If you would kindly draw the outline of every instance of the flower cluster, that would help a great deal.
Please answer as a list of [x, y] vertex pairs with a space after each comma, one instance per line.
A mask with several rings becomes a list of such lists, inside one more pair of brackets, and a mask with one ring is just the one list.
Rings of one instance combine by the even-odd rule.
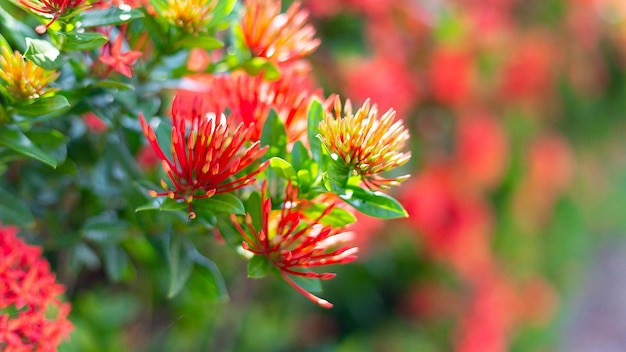
[[12, 53], [8, 48], [0, 45], [0, 84], [1, 82], [0, 91], [4, 93], [9, 97], [18, 101], [35, 99], [55, 90], [54, 88], [50, 88], [47, 86], [58, 78], [58, 73], [54, 71], [50, 71], [42, 68], [31, 61], [25, 60], [20, 53], [16, 51]]
[[70, 305], [60, 301], [59, 296], [63, 294], [64, 290], [63, 286], [55, 282], [55, 276], [50, 271], [48, 262], [42, 258], [42, 252], [40, 248], [26, 244], [16, 236], [17, 227], [0, 227], [0, 349], [7, 352], [16, 351], [55, 351], [60, 342], [67, 337], [73, 328], [68, 318]]
[[[254, 176], [263, 171], [267, 166], [267, 162], [261, 164], [254, 170], [234, 180], [229, 180], [230, 176], [235, 176], [258, 160], [266, 151], [268, 147], [260, 147], [260, 141], [252, 141], [250, 137], [253, 130], [241, 124], [233, 128], [227, 121], [225, 116], [220, 111], [207, 111], [200, 100], [196, 99], [187, 114], [180, 112], [179, 101], [175, 99], [172, 108], [171, 159], [164, 154], [156, 138], [155, 132], [142, 115], [139, 116], [144, 134], [162, 162], [163, 167], [172, 182], [172, 187], [168, 186], [164, 180], [160, 181], [167, 192], [150, 191], [152, 196], [166, 196], [172, 199], [183, 200], [189, 204], [189, 217], [196, 218], [191, 204], [194, 199], [209, 198], [216, 194], [230, 192], [255, 182]], [[248, 147], [244, 144], [252, 142]]]
[[290, 276], [296, 276], [326, 280], [334, 278], [336, 274], [330, 273], [317, 273], [308, 270], [312, 268], [329, 265], [348, 263], [356, 259], [357, 248], [349, 245], [350, 238], [354, 235], [342, 228], [335, 228], [323, 224], [323, 220], [332, 210], [336, 205], [331, 203], [316, 219], [309, 219], [301, 210], [303, 206], [302, 201], [298, 197], [298, 189], [289, 182], [285, 191], [286, 197], [281, 209], [273, 210], [271, 198], [267, 196], [267, 183], [264, 183], [261, 195], [261, 228], [255, 229], [250, 214], [246, 214], [245, 225], [250, 234], [240, 226], [235, 216], [231, 215], [233, 222], [244, 239], [243, 248], [259, 256], [265, 257], [279, 271], [281, 276], [293, 287], [307, 298], [325, 308], [332, 308], [331, 303], [312, 294], [296, 283]]
[[353, 114], [351, 103], [347, 101], [342, 111], [340, 99], [335, 100], [334, 114], [327, 113], [324, 120], [319, 123], [319, 130], [321, 139], [334, 160], [338, 159], [356, 175], [361, 176], [363, 182], [369, 189], [387, 188], [391, 185], [396, 185], [408, 178], [408, 175], [394, 178], [383, 178], [379, 174], [405, 164], [410, 158], [410, 152], [403, 152], [402, 150], [409, 137], [409, 133], [404, 127], [401, 120], [395, 120], [395, 111], [391, 109], [379, 117], [377, 105], [370, 105], [369, 99]]

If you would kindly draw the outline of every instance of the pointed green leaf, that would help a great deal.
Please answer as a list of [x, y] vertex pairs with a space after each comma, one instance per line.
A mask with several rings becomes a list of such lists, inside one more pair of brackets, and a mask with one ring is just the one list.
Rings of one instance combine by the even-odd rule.
[[297, 175], [294, 169], [290, 163], [283, 159], [278, 157], [272, 157], [270, 160], [270, 167], [275, 171], [278, 176], [288, 180], [297, 180]]
[[0, 222], [3, 224], [9, 225], [26, 226], [34, 223], [34, 218], [29, 208], [17, 197], [1, 188], [0, 189]]
[[[319, 223], [330, 226], [335, 227], [341, 227], [346, 226], [357, 221], [354, 215], [348, 211], [344, 209], [335, 207], [330, 212], [330, 213], [320, 219]], [[328, 206], [324, 204], [314, 203], [313, 204], [306, 206], [302, 211], [308, 218], [313, 219], [317, 219], [323, 212]]]
[[217, 227], [221, 236], [225, 240], [228, 245], [234, 248], [240, 248], [242, 243], [243, 239], [241, 235], [233, 225], [229, 216], [218, 217]]
[[198, 48], [206, 50], [214, 50], [220, 48], [224, 46], [223, 42], [213, 37], [204, 35], [206, 36], [195, 37], [193, 36], [188, 36], [179, 41], [178, 43], [181, 47], [191, 49]]
[[338, 194], [343, 194], [346, 186], [347, 186], [350, 175], [350, 169], [341, 167], [330, 167], [332, 168], [323, 173], [323, 177], [324, 185], [328, 191]]
[[39, 66], [47, 70], [55, 70], [59, 68], [63, 65], [64, 61], [59, 50], [49, 42], [44, 40], [30, 38], [26, 38], [27, 48], [26, 52], [24, 53], [24, 57]]
[[90, 50], [102, 47], [105, 44], [109, 41], [109, 37], [103, 34], [96, 32], [85, 32], [81, 33], [77, 32], [72, 32], [68, 33], [59, 33], [66, 38], [62, 48], [69, 50]]
[[79, 16], [79, 19], [81, 27], [96, 27], [113, 25], [117, 25], [129, 22], [135, 19], [144, 17], [143, 12], [137, 9], [132, 9], [129, 7], [110, 7], [112, 8], [86, 11], [82, 12]]
[[253, 225], [255, 230], [260, 230], [261, 228], [262, 209], [261, 200], [261, 196], [259, 192], [252, 192], [249, 197], [244, 203], [246, 212], [251, 216]]
[[271, 264], [269, 260], [266, 256], [262, 255], [254, 255], [248, 263], [248, 278], [262, 278], [266, 276], [269, 271]]
[[150, 210], [171, 211], [184, 211], [188, 209], [188, 204], [184, 202], [180, 202], [166, 197], [158, 197], [160, 198], [155, 198], [149, 203], [139, 207], [135, 209], [135, 212], [138, 212]]
[[339, 195], [342, 199], [359, 211], [367, 215], [379, 218], [388, 218], [386, 219], [406, 217], [408, 216], [406, 211], [398, 201], [390, 196], [378, 191], [374, 192], [358, 187], [350, 186], [343, 195]]
[[245, 209], [243, 204], [239, 198], [233, 194], [229, 193], [225, 193], [223, 194], [217, 194], [209, 198], [194, 200], [192, 204], [195, 212], [198, 213], [205, 211], [211, 212], [233, 214], [241, 215], [245, 214]]
[[103, 247], [103, 254], [104, 264], [105, 270], [109, 279], [114, 282], [117, 282], [121, 280], [129, 265], [129, 260], [128, 256], [124, 250], [118, 245], [107, 245]]
[[174, 236], [170, 236], [167, 255], [168, 262], [170, 270], [170, 282], [167, 297], [171, 298], [180, 292], [191, 275], [193, 268], [193, 262], [188, 252], [187, 246], [191, 245], [186, 243], [182, 236], [176, 235]]
[[24, 133], [16, 129], [12, 129], [7, 126], [2, 127], [4, 128], [0, 128], [0, 144], [13, 150], [21, 154], [43, 162], [56, 169], [57, 163], [56, 159], [36, 146]]
[[53, 95], [55, 96], [41, 98], [34, 100], [31, 104], [16, 107], [16, 111], [21, 115], [32, 117], [37, 117], [47, 115], [54, 113], [59, 113], [64, 111], [70, 108], [69, 101], [64, 96], [60, 95]]
[[263, 157], [263, 160], [267, 160], [273, 157], [277, 157], [286, 158], [286, 148], [287, 140], [286, 131], [284, 125], [274, 110], [272, 108], [264, 124], [260, 141], [262, 146], [269, 146], [269, 148]]
[[201, 254], [194, 248], [190, 253], [191, 258], [195, 264], [195, 270], [203, 279], [201, 282], [203, 291], [202, 292], [202, 296], [213, 301], [218, 301], [223, 302], [228, 301], [229, 297], [228, 291], [223, 277], [217, 265], [212, 261]]
[[323, 157], [323, 152], [321, 142], [317, 137], [319, 133], [318, 127], [320, 122], [324, 119], [324, 109], [322, 104], [316, 97], [311, 103], [309, 107], [308, 114], [308, 131], [307, 135], [310, 148], [313, 159], [320, 165], [322, 165]]

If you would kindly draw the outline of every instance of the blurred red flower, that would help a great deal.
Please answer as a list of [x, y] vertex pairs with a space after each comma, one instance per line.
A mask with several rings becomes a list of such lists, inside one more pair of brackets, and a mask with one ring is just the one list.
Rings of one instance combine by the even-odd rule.
[[88, 112], [82, 116], [82, 120], [90, 131], [96, 134], [101, 134], [107, 131], [108, 127], [106, 123], [96, 115], [92, 112]]
[[429, 78], [429, 86], [433, 99], [439, 103], [451, 106], [458, 106], [468, 103], [472, 96], [474, 88], [474, 64], [470, 53], [458, 48], [442, 47], [437, 49], [431, 54], [430, 63], [428, 70]]
[[25, 243], [16, 236], [18, 228], [14, 227], [4, 227], [0, 226], [0, 351], [56, 351], [58, 346], [63, 339], [67, 338], [73, 327], [71, 323], [67, 318], [70, 310], [70, 304], [62, 303], [59, 298], [64, 292], [64, 287], [55, 282], [55, 276], [50, 270], [48, 262], [43, 258], [41, 249]]
[[486, 202], [477, 195], [469, 192], [454, 182], [453, 174], [447, 166], [431, 166], [412, 178], [404, 186], [404, 190], [400, 196], [400, 200], [410, 216], [407, 220], [418, 232], [418, 236], [423, 243], [427, 252], [434, 258], [450, 265], [463, 277], [471, 277], [491, 263], [491, 256], [489, 248], [489, 239], [492, 229], [492, 218], [490, 208]]

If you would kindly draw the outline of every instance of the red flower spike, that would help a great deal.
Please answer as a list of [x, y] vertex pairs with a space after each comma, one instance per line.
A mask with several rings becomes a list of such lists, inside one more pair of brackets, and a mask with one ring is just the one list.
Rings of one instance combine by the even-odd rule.
[[18, 4], [40, 15], [52, 17], [50, 21], [41, 29], [37, 29], [38, 33], [42, 34], [48, 27], [58, 19], [67, 15], [74, 11], [82, 10], [90, 6], [86, 0], [17, 0]]
[[348, 245], [340, 246], [345, 242], [351, 239], [353, 234], [341, 228], [336, 229], [320, 223], [321, 219], [330, 213], [335, 205], [330, 205], [317, 219], [307, 219], [300, 209], [300, 203], [297, 197], [298, 188], [288, 183], [286, 190], [286, 199], [281, 210], [272, 211], [271, 199], [267, 195], [267, 182], [264, 181], [261, 198], [261, 229], [255, 229], [248, 213], [243, 224], [247, 227], [248, 232], [238, 223], [235, 216], [231, 214], [231, 219], [243, 238], [242, 247], [247, 250], [257, 255], [266, 256], [269, 260], [280, 272], [285, 281], [310, 300], [325, 308], [331, 308], [333, 304], [310, 293], [293, 281], [290, 275], [327, 280], [334, 278], [335, 273], [318, 273], [304, 270], [314, 267], [336, 264], [346, 264], [356, 259], [357, 248]]
[[[260, 142], [251, 140], [251, 131], [241, 124], [232, 132], [222, 113], [207, 112], [199, 99], [194, 100], [191, 109], [186, 108], [182, 112], [178, 97], [175, 97], [172, 108], [173, 126], [172, 130], [171, 159], [166, 156], [158, 143], [154, 131], [141, 114], [139, 117], [143, 132], [160, 160], [173, 185], [171, 189], [163, 179], [161, 183], [166, 192], [150, 191], [151, 196], [165, 196], [177, 200], [183, 200], [189, 204], [190, 219], [195, 217], [192, 207], [193, 199], [209, 198], [217, 194], [230, 192], [250, 184], [255, 181], [254, 177], [268, 166], [268, 162], [263, 162], [254, 172], [242, 176], [232, 181], [227, 180], [259, 159], [269, 147], [260, 148]], [[252, 143], [248, 148], [243, 145]]]

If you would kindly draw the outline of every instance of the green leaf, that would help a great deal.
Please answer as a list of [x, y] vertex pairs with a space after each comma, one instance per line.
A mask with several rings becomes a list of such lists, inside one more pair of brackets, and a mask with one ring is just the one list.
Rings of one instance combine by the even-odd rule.
[[99, 88], [110, 88], [122, 90], [135, 90], [135, 87], [133, 85], [124, 83], [123, 82], [108, 80], [101, 80], [88, 85], [88, 87]]
[[113, 25], [117, 25], [129, 22], [135, 19], [144, 17], [143, 12], [137, 9], [113, 7], [110, 8], [86, 11], [82, 12], [79, 16], [81, 27], [96, 27]]
[[167, 259], [170, 271], [170, 282], [167, 297], [171, 298], [180, 292], [191, 275], [193, 268], [193, 262], [189, 253], [187, 246], [192, 246], [191, 244], [187, 244], [181, 236], [176, 235], [174, 236], [168, 236], [170, 240], [168, 244]]
[[178, 43], [181, 47], [190, 49], [194, 48], [198, 48], [206, 50], [214, 50], [220, 48], [224, 46], [223, 42], [213, 37], [204, 35], [206, 36], [195, 37], [193, 36], [188, 36], [180, 40]]
[[215, 300], [222, 302], [228, 301], [229, 296], [224, 279], [218, 267], [215, 263], [198, 252], [194, 247], [189, 254], [195, 264], [195, 270], [203, 279], [202, 281], [204, 290], [203, 291], [203, 296]]
[[245, 214], [245, 209], [243, 204], [238, 197], [230, 193], [226, 193], [222, 194], [217, 194], [209, 198], [194, 200], [192, 204], [195, 212], [197, 213], [205, 211], [212, 212], [232, 214], [243, 215]]
[[308, 114], [308, 131], [307, 135], [310, 148], [313, 159], [319, 164], [317, 165], [323, 165], [323, 151], [322, 147], [321, 142], [317, 137], [319, 133], [319, 124], [324, 118], [324, 109], [322, 104], [316, 97], [311, 103], [309, 107]]
[[252, 219], [252, 224], [255, 230], [260, 230], [262, 226], [261, 227], [262, 209], [261, 200], [261, 196], [259, 192], [254, 192], [250, 194], [248, 199], [244, 202], [245, 206], [246, 212], [249, 213]]
[[0, 2], [0, 32], [7, 34], [7, 39], [13, 43], [15, 48], [20, 49], [20, 51], [25, 51], [24, 42], [24, 38], [34, 37], [38, 35], [35, 32], [31, 27], [16, 19], [1, 6], [5, 2]]
[[290, 153], [291, 158], [291, 162], [294, 169], [298, 171], [304, 169], [308, 169], [308, 166], [312, 160], [310, 157], [307, 149], [302, 142], [298, 140], [294, 143], [291, 154]]
[[275, 171], [277, 175], [285, 179], [290, 180], [297, 180], [297, 175], [294, 169], [290, 163], [285, 160], [278, 157], [272, 157], [270, 160], [270, 167]]
[[26, 38], [27, 48], [24, 57], [39, 66], [47, 70], [55, 70], [59, 68], [63, 65], [64, 61], [59, 50], [49, 42], [44, 40], [30, 38]]
[[0, 144], [13, 150], [21, 154], [40, 161], [56, 169], [57, 163], [56, 159], [46, 152], [42, 150], [36, 145], [23, 133], [21, 131], [4, 126], [3, 128], [0, 128]]
[[408, 216], [407, 212], [397, 200], [379, 191], [373, 192], [359, 187], [349, 186], [345, 193], [340, 195], [341, 198], [356, 209], [364, 214], [375, 217], [388, 219], [406, 217]]
[[59, 33], [66, 38], [62, 48], [69, 50], [90, 50], [102, 47], [105, 44], [110, 40], [106, 35], [96, 32], [86, 32], [82, 33], [74, 32], [68, 33]]
[[114, 282], [117, 282], [121, 280], [129, 265], [129, 260], [128, 256], [122, 248], [118, 245], [107, 245], [103, 247], [103, 254], [104, 264], [105, 270], [109, 279]]
[[246, 72], [252, 76], [256, 76], [263, 73], [265, 79], [270, 81], [277, 80], [280, 76], [280, 70], [271, 62], [264, 58], [259, 57], [255, 57], [245, 61], [242, 65]]
[[331, 167], [329, 170], [323, 173], [323, 177], [324, 185], [328, 191], [338, 194], [343, 194], [348, 183], [350, 176], [350, 169], [346, 168], [338, 167]]
[[47, 151], [50, 155], [54, 157], [58, 164], [60, 164], [66, 159], [67, 153], [67, 139], [62, 133], [56, 130], [31, 130], [25, 133], [30, 140], [40, 148]]
[[160, 198], [155, 198], [149, 203], [139, 207], [135, 209], [135, 212], [147, 211], [148, 210], [171, 211], [175, 212], [180, 211], [186, 211], [188, 208], [188, 204], [184, 202], [180, 202], [167, 197], [158, 197]]
[[218, 217], [217, 227], [219, 230], [219, 232], [224, 239], [228, 245], [234, 248], [240, 248], [243, 240], [242, 236], [232, 223], [230, 217]]
[[267, 160], [273, 157], [277, 157], [286, 158], [286, 148], [287, 140], [286, 131], [284, 125], [274, 110], [272, 108], [264, 124], [260, 140], [262, 146], [269, 146], [268, 151], [263, 155], [263, 160]]
[[[357, 221], [354, 215], [348, 211], [342, 208], [334, 207], [328, 214], [319, 220], [319, 223], [330, 226], [335, 227], [341, 227], [346, 226]], [[328, 206], [324, 204], [314, 203], [312, 205], [308, 205], [302, 209], [302, 213], [311, 219], [316, 219], [326, 210]]]
[[34, 223], [34, 218], [29, 208], [17, 197], [1, 188], [0, 189], [0, 221], [2, 224], [9, 225], [26, 226]]
[[248, 263], [248, 278], [261, 278], [265, 277], [268, 273], [270, 268], [271, 268], [271, 264], [269, 260], [266, 256], [260, 255], [254, 255]]
[[82, 233], [84, 238], [97, 243], [104, 244], [116, 244], [118, 243], [128, 236], [129, 227], [127, 223], [119, 219], [108, 216], [95, 216], [87, 219], [82, 229]]
[[69, 101], [64, 96], [60, 95], [53, 95], [55, 96], [40, 98], [35, 100], [30, 104], [16, 107], [16, 111], [21, 115], [33, 117], [37, 117], [47, 115], [54, 113], [59, 113], [66, 110], [70, 108]]

